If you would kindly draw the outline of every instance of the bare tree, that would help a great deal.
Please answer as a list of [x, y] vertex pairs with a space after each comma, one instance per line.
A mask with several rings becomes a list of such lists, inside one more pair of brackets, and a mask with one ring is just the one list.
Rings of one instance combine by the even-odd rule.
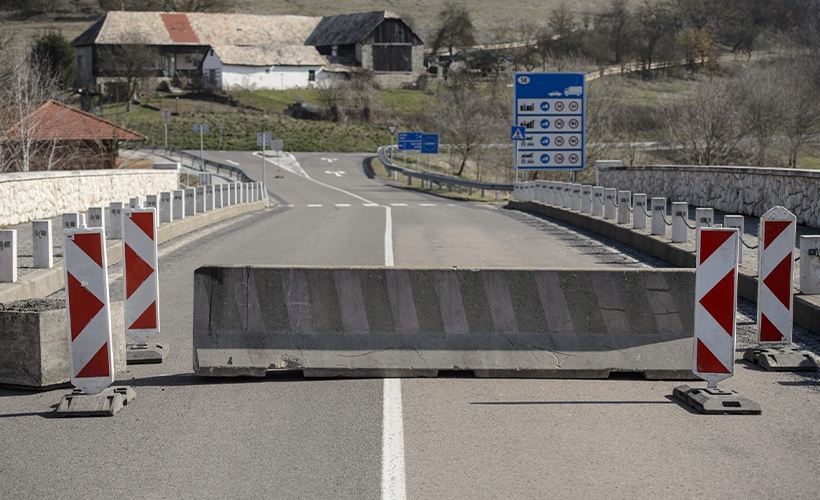
[[786, 138], [788, 146], [788, 166], [798, 168], [798, 156], [808, 141], [820, 131], [820, 91], [815, 83], [807, 73], [806, 65], [793, 63], [780, 69], [781, 87], [783, 112], [782, 131]]
[[761, 168], [769, 163], [769, 150], [786, 117], [781, 87], [783, 83], [783, 79], [780, 73], [783, 69], [774, 66], [747, 71], [740, 79], [737, 88], [737, 102], [742, 104], [741, 110], [743, 119], [747, 124], [751, 138], [754, 143], [753, 163]]
[[134, 98], [144, 81], [149, 77], [156, 74], [159, 63], [159, 54], [156, 48], [148, 44], [147, 38], [137, 31], [124, 34], [122, 44], [101, 46], [99, 56], [101, 73], [105, 76], [120, 78], [124, 82], [127, 100], [126, 113], [130, 112]]
[[633, 54], [635, 49], [635, 27], [634, 16], [628, 9], [626, 0], [612, 0], [610, 5], [595, 16], [595, 30], [601, 33], [613, 55], [614, 63], [623, 66]]
[[439, 23], [437, 27], [434, 31], [434, 40], [432, 46], [432, 52], [435, 53], [442, 48], [447, 48], [449, 53], [449, 61], [446, 66], [448, 69], [453, 60], [455, 49], [460, 48], [467, 47], [475, 44], [475, 37], [471, 14], [466, 4], [458, 4], [448, 1], [439, 13]]

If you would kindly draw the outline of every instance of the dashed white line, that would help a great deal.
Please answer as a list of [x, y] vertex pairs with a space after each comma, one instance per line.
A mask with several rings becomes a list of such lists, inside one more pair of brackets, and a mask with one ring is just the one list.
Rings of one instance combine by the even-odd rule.
[[351, 207], [351, 204], [335, 204], [336, 207]]
[[437, 205], [430, 203], [429, 203], [421, 203], [417, 206], [424, 207], [433, 207]]
[[373, 203], [366, 203], [362, 205], [365, 207], [377, 207], [381, 205], [374, 203]]
[[308, 204], [307, 207], [312, 208], [321, 207], [324, 205], [320, 204]]
[[407, 204], [403, 203], [391, 203], [391, 206], [398, 207], [404, 207], [408, 206]]

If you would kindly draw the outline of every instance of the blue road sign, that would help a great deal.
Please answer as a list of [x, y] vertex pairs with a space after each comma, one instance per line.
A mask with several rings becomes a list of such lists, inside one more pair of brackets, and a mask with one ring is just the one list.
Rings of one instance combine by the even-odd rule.
[[422, 134], [421, 145], [421, 154], [438, 154], [439, 150], [439, 134]]
[[521, 126], [511, 126], [511, 140], [516, 141], [524, 141], [526, 137], [526, 128]]
[[514, 98], [514, 112], [515, 120], [513, 129], [520, 127], [524, 129], [524, 139], [517, 142], [514, 161], [515, 168], [525, 170], [583, 170], [585, 159], [585, 120], [586, 94], [585, 75], [581, 73], [519, 73], [515, 75]]
[[423, 134], [419, 132], [403, 132], [398, 134], [398, 149], [401, 151], [421, 151], [422, 147], [422, 138]]

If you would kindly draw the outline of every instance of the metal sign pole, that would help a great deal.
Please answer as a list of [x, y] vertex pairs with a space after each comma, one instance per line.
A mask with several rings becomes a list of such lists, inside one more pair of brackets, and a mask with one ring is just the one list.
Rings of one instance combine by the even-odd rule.
[[204, 151], [203, 142], [203, 128], [200, 124], [200, 170], [204, 172], [204, 154], [203, 149]]
[[168, 124], [166, 121], [164, 124], [164, 146], [167, 151], [168, 145]]
[[263, 135], [262, 148], [262, 160], [263, 182], [263, 187], [265, 191], [267, 190], [266, 179], [266, 151], [265, 147], [267, 140], [266, 142], [267, 137]]

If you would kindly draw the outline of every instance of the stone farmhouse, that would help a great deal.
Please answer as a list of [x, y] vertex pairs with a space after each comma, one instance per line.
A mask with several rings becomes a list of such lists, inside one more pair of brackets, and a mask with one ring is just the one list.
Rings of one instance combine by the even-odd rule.
[[324, 78], [345, 77], [358, 72], [370, 71], [379, 85], [388, 88], [411, 84], [423, 73], [423, 41], [395, 14], [385, 11], [319, 17], [208, 13], [178, 13], [111, 11], [73, 41], [78, 69], [77, 87], [94, 87], [104, 93], [111, 91], [129, 70], [128, 56], [143, 51], [152, 54], [150, 62], [141, 61], [142, 77], [180, 87], [200, 87], [217, 92], [248, 90], [307, 88]]

